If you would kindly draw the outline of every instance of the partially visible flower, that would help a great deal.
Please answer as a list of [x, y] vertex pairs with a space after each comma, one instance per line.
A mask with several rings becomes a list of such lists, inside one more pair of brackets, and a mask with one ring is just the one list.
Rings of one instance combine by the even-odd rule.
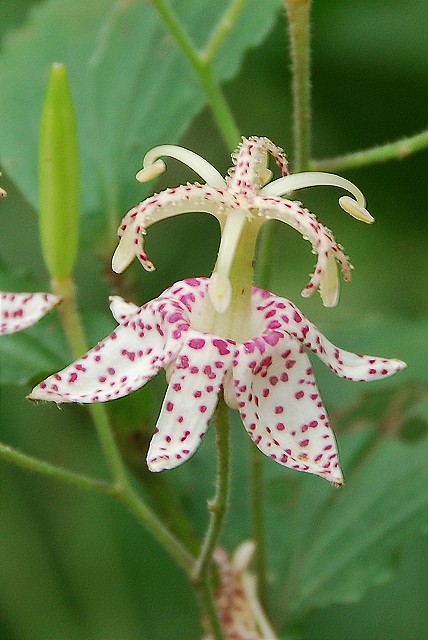
[[[244, 541], [236, 550], [231, 559], [225, 550], [219, 547], [214, 551], [214, 560], [217, 566], [219, 577], [218, 583], [215, 593], [215, 602], [220, 623], [226, 640], [275, 640], [276, 636], [267, 619], [257, 596], [256, 580], [249, 570], [255, 547], [253, 541]], [[207, 635], [203, 640], [212, 640], [212, 635]]]
[[[58, 297], [47, 293], [22, 293], [0, 292], [0, 335], [4, 335], [14, 333], [22, 330], [34, 324], [60, 301]], [[0, 197], [7, 196], [6, 191], [0, 188]]]
[[57, 296], [46, 293], [22, 293], [0, 292], [0, 335], [15, 333], [31, 326], [37, 322], [49, 311], [61, 301]]
[[127, 395], [141, 387], [162, 368], [166, 370], [169, 385], [147, 456], [147, 465], [154, 472], [179, 466], [192, 455], [200, 444], [216, 405], [219, 392], [223, 389], [226, 403], [239, 411], [247, 433], [262, 452], [281, 465], [321, 476], [336, 484], [342, 483], [335, 440], [304, 347], [311, 350], [340, 377], [356, 381], [368, 381], [388, 377], [406, 366], [402, 361], [354, 354], [336, 347], [289, 301], [257, 288], [253, 288], [246, 333], [240, 342], [229, 335], [213, 331], [217, 314], [208, 295], [210, 279], [200, 278], [178, 282], [158, 298], [139, 308], [116, 297], [111, 299], [112, 312], [120, 325], [112, 334], [71, 365], [46, 379], [31, 392], [30, 399], [86, 403], [103, 402]]
[[[144, 157], [144, 167], [136, 176], [142, 183], [162, 174], [166, 167], [160, 156], [168, 156], [181, 160], [203, 178], [205, 185], [194, 183], [168, 189], [146, 199], [128, 212], [118, 230], [120, 241], [113, 258], [112, 269], [120, 274], [136, 256], [146, 270], [153, 270], [154, 266], [145, 251], [143, 241], [147, 228], [158, 221], [186, 212], [208, 212], [219, 220], [222, 231], [222, 238], [216, 267], [213, 274], [210, 294], [217, 311], [222, 312], [228, 307], [231, 297], [229, 274], [238, 244], [248, 225], [252, 230], [252, 240], [248, 248], [251, 259], [259, 229], [266, 220], [276, 219], [286, 223], [301, 233], [312, 244], [313, 252], [318, 255], [315, 271], [301, 295], [308, 297], [318, 288], [325, 306], [335, 306], [338, 300], [339, 288], [336, 262], [340, 265], [345, 281], [351, 278], [351, 266], [341, 247], [335, 240], [331, 232], [316, 220], [314, 215], [302, 207], [301, 203], [280, 197], [302, 188], [319, 185], [333, 185], [349, 191], [357, 200], [344, 195], [339, 201], [342, 208], [354, 217], [370, 224], [374, 219], [365, 208], [365, 199], [360, 190], [348, 180], [333, 174], [318, 172], [309, 172], [289, 175], [286, 158], [280, 148], [264, 137], [252, 137], [244, 140], [232, 156], [234, 164], [225, 180], [216, 169], [201, 157], [186, 149], [171, 145], [165, 145], [154, 148]], [[274, 158], [284, 176], [268, 184], [273, 174], [267, 167], [268, 153]]]

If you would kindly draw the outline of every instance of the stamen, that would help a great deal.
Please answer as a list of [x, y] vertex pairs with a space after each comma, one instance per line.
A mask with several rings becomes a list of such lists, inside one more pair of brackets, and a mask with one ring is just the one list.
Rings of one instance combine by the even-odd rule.
[[154, 163], [143, 167], [144, 168], [137, 172], [136, 177], [137, 180], [142, 183], [148, 182], [160, 176], [164, 172], [166, 171], [166, 167], [165, 163], [161, 160], [156, 160]]
[[365, 198], [361, 191], [350, 181], [340, 176], [334, 174], [322, 172], [301, 172], [303, 173], [292, 174], [278, 179], [270, 183], [263, 188], [260, 193], [264, 196], [281, 196], [303, 188], [315, 186], [335, 186], [346, 189], [354, 196], [356, 200], [352, 200], [349, 196], [343, 196], [339, 199], [339, 203], [342, 209], [355, 218], [369, 224], [375, 221], [371, 215], [365, 208]]
[[375, 221], [374, 217], [360, 204], [348, 196], [341, 196], [339, 199], [339, 204], [342, 209], [356, 219], [364, 222], [370, 224]]
[[137, 181], [145, 182], [161, 175], [166, 169], [165, 163], [161, 160], [159, 160], [160, 156], [166, 156], [178, 160], [189, 167], [202, 178], [205, 182], [211, 186], [222, 189], [226, 187], [226, 182], [219, 172], [208, 162], [196, 153], [182, 147], [174, 145], [160, 145], [150, 150], [143, 159], [143, 169], [137, 173]]

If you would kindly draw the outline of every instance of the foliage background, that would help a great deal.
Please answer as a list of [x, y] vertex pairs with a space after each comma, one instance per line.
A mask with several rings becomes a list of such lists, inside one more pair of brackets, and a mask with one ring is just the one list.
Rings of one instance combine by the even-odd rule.
[[[389, 383], [364, 387], [345, 383], [319, 368], [319, 383], [336, 428], [343, 458], [354, 447], [363, 427], [381, 429], [383, 439], [370, 459], [365, 496], [378, 495], [327, 543], [325, 564], [337, 558], [363, 520], [380, 533], [355, 553], [355, 563], [333, 568], [332, 577], [343, 591], [343, 598], [329, 586], [305, 606], [287, 633], [306, 640], [421, 638], [428, 635], [428, 537], [428, 508], [426, 370], [428, 297], [426, 247], [428, 226], [425, 191], [428, 150], [403, 159], [344, 173], [365, 192], [377, 224], [368, 228], [338, 213], [335, 192], [309, 191], [301, 198], [343, 243], [355, 266], [353, 282], [343, 287], [338, 309], [322, 309], [319, 299], [303, 300], [298, 297], [313, 262], [307, 248], [293, 232], [280, 228], [275, 252], [272, 290], [291, 299], [336, 342], [349, 349], [399, 357], [408, 362], [409, 369]], [[2, 464], [0, 468], [0, 636], [6, 640], [92, 640], [196, 638], [200, 635], [196, 606], [184, 576], [120, 506], [100, 496], [87, 495]], [[313, 8], [313, 147], [316, 157], [331, 156], [409, 135], [427, 127], [428, 77], [427, 3], [421, 1], [315, 0]], [[99, 475], [105, 472], [92, 428], [83, 408], [28, 405], [25, 396], [29, 389], [27, 352], [41, 341], [51, 347], [37, 379], [70, 359], [65, 346], [56, 340], [56, 319], [51, 316], [35, 329], [3, 341], [1, 355], [1, 440], [55, 462]], [[224, 86], [243, 135], [266, 135], [291, 152], [291, 102], [287, 36], [284, 16], [278, 12], [263, 42], [252, 48], [248, 37], [246, 56]], [[181, 277], [210, 273], [219, 239], [215, 223], [196, 214], [161, 224], [150, 231], [148, 245], [159, 270], [152, 276], [135, 265], [127, 281], [135, 299], [144, 302]], [[36, 193], [16, 188], [3, 164], [8, 200], [1, 203], [0, 288], [49, 288], [37, 240]], [[113, 247], [99, 235], [106, 202], [97, 201], [97, 175], [88, 167], [83, 179], [90, 204], [76, 278], [92, 342], [104, 336], [112, 324], [105, 314], [106, 300], [113, 284], [105, 279], [103, 257]], [[280, 468], [281, 476], [267, 462], [272, 581], [277, 593], [273, 599], [274, 620], [282, 622], [283, 604], [277, 572], [286, 574], [288, 557], [283, 546], [294, 522], [293, 500], [303, 492], [309, 506], [323, 500], [326, 489], [317, 478], [297, 479]], [[201, 530], [205, 521], [205, 497], [211, 495], [213, 474], [209, 468], [212, 440], [207, 439], [197, 457], [165, 479], [181, 489], [183, 502]], [[112, 409], [127, 451], [134, 428], [149, 434], [159, 403], [159, 381]], [[207, 109], [197, 109], [197, 116], [176, 141], [206, 157], [223, 172], [228, 168], [228, 152]], [[245, 479], [246, 441], [235, 419], [235, 469], [233, 505], [224, 539], [230, 549], [249, 533], [247, 498], [238, 494]], [[42, 103], [28, 99], [28, 79], [15, 78], [16, 128], [26, 131], [27, 123], [37, 121]], [[23, 47], [29, 34], [28, 13], [34, 2], [19, 0], [2, 7], [1, 35], [19, 26]], [[130, 158], [137, 170], [147, 146], [171, 140], [156, 139], [164, 96], [160, 95], [145, 137]], [[420, 508], [400, 525], [389, 554], [378, 553], [392, 533], [383, 526], [414, 499]], [[144, 194], [139, 188], [122, 183], [117, 202], [117, 219]], [[108, 73], [102, 86], [107, 106], [114, 103], [120, 116], [121, 93]], [[191, 178], [181, 167], [172, 167], [161, 185]], [[8, 56], [0, 56], [0, 75], [8, 73]], [[319, 531], [309, 523], [302, 531], [309, 539]], [[338, 524], [347, 518], [336, 498]], [[401, 502], [386, 499], [406, 487]], [[143, 466], [139, 450], [131, 449], [134, 462]], [[9, 380], [7, 370], [12, 356], [17, 364]], [[137, 40], [129, 51], [130, 66], [139, 44]], [[9, 132], [0, 132], [0, 154]], [[391, 440], [398, 448], [393, 456], [388, 449]], [[49, 52], [50, 40], [38, 44]]]

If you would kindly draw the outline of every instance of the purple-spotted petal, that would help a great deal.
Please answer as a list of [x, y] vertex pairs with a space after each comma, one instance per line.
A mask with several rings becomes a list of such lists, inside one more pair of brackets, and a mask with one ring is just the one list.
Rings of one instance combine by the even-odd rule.
[[234, 344], [215, 336], [194, 331], [189, 331], [186, 341], [175, 363], [171, 378], [147, 457], [147, 463], [150, 470], [157, 471], [173, 468], [183, 463], [194, 453], [207, 429], [209, 421], [217, 403], [217, 398], [227, 371], [231, 364], [235, 348]]
[[[253, 203], [266, 218], [272, 218], [284, 222], [301, 233], [303, 237], [311, 242], [314, 252], [318, 255], [315, 271], [308, 284], [302, 292], [303, 297], [309, 297], [319, 288], [325, 306], [336, 306], [338, 298], [338, 284], [335, 265], [331, 263], [336, 261], [340, 264], [345, 281], [349, 281], [351, 277], [351, 266], [341, 246], [335, 240], [330, 230], [319, 223], [315, 216], [302, 206], [299, 202], [268, 196], [256, 196]], [[332, 288], [332, 276], [336, 275]]]
[[149, 271], [153, 270], [154, 266], [144, 249], [144, 235], [147, 228], [155, 223], [180, 214], [194, 212], [205, 212], [213, 215], [221, 220], [226, 211], [227, 193], [207, 185], [189, 184], [166, 190], [147, 199], [136, 206], [125, 215], [118, 230], [120, 241], [112, 260], [112, 267], [114, 271], [120, 273], [129, 265], [133, 258], [137, 257], [144, 268]]
[[316, 386], [309, 360], [302, 346], [287, 336], [279, 340], [274, 347], [267, 344], [261, 348], [262, 342], [250, 341], [239, 346], [239, 352], [234, 369], [234, 376], [239, 410], [246, 429], [253, 441], [263, 453], [277, 462], [287, 467], [321, 476], [334, 483], [340, 484], [344, 481], [338, 464], [337, 450], [334, 435], [329, 426], [328, 418]]
[[141, 387], [161, 369], [169, 364], [176, 356], [180, 349], [183, 335], [190, 328], [183, 315], [170, 300], [158, 298], [133, 314], [111, 334], [86, 354], [63, 370], [51, 376], [37, 386], [28, 398], [61, 402], [71, 402], [88, 403], [109, 401], [129, 394]]
[[119, 296], [110, 296], [109, 299], [110, 309], [113, 316], [118, 323], [121, 324], [127, 320], [132, 314], [138, 311], [139, 307], [133, 303], [126, 301]]
[[0, 335], [4, 335], [14, 333], [22, 330], [34, 324], [56, 305], [61, 301], [58, 297], [47, 293], [20, 293], [0, 292]]
[[[288, 300], [272, 296], [274, 302], [266, 310], [265, 314], [268, 314], [270, 326], [274, 324], [281, 331], [285, 331], [296, 338], [322, 360], [337, 376], [354, 381], [370, 381], [390, 376], [406, 367], [405, 363], [398, 359], [388, 359], [376, 356], [355, 354], [340, 348], [331, 343], [318, 329], [313, 323], [309, 321], [295, 305]], [[260, 290], [255, 294], [261, 296]]]

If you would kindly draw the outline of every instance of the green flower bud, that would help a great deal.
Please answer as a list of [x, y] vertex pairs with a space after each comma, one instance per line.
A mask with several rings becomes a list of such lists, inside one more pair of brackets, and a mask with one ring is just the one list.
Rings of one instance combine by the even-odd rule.
[[45, 263], [52, 278], [65, 278], [71, 275], [76, 260], [78, 248], [80, 204], [79, 173], [79, 155], [76, 118], [65, 66], [56, 62], [51, 69], [46, 96], [41, 118], [39, 158], [40, 202], [39, 222], [42, 251]]

